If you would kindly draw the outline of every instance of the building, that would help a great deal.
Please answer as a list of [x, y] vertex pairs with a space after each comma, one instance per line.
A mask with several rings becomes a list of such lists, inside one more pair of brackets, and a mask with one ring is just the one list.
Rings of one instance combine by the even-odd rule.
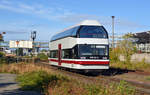
[[133, 34], [133, 38], [135, 39], [135, 42], [134, 42], [138, 50], [138, 51], [148, 53], [150, 53], [150, 31], [145, 31], [147, 32], [142, 32]]

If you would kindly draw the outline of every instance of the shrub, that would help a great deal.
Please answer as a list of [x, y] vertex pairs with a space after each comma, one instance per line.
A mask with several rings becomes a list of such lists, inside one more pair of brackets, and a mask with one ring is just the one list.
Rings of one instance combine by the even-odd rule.
[[48, 56], [43, 53], [41, 53], [37, 55], [37, 59], [38, 58], [41, 60], [48, 60]]
[[0, 52], [0, 64], [7, 62], [6, 61], [5, 54], [2, 52]]
[[116, 48], [111, 50], [110, 51], [110, 58], [111, 62], [116, 62], [120, 61], [119, 56], [120, 58], [120, 48]]
[[2, 52], [0, 52], [0, 58], [4, 57], [6, 55]]
[[48, 91], [50, 92], [46, 95], [135, 95], [135, 88], [134, 88], [126, 83], [125, 81], [122, 81], [118, 84], [114, 83], [105, 85], [101, 83], [91, 84], [87, 84], [81, 83], [73, 80], [69, 82], [64, 82], [59, 85], [60, 86], [56, 86], [53, 88], [49, 87]]
[[146, 79], [150, 81], [150, 77], [149, 75]]
[[43, 71], [40, 70], [40, 71], [27, 72], [27, 73], [22, 74], [17, 77], [17, 81], [20, 82], [20, 87], [21, 85], [22, 90], [33, 90], [41, 92], [45, 92], [47, 88], [50, 84], [52, 85], [56, 85], [59, 80], [64, 80], [62, 81], [68, 80], [67, 78], [60, 76], [47, 73], [49, 72]]

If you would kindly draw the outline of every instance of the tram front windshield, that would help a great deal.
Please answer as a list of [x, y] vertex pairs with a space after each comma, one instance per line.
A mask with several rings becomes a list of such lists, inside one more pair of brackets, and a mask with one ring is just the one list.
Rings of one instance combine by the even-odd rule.
[[108, 56], [108, 45], [79, 45], [79, 55], [82, 56]]

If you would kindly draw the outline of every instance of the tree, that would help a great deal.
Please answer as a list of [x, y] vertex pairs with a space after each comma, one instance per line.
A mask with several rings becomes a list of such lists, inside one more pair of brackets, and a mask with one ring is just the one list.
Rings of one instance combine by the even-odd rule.
[[1, 33], [0, 36], [0, 41], [3, 41], [3, 37]]
[[132, 40], [133, 34], [129, 33], [127, 34], [125, 34], [122, 38], [124, 39], [120, 42], [119, 47], [120, 47], [121, 53], [125, 58], [126, 62], [130, 62], [131, 58], [131, 57], [135, 52], [136, 48], [133, 44]]
[[114, 49], [110, 48], [110, 58], [111, 62], [116, 62], [120, 61], [119, 56], [120, 58], [120, 48], [118, 47], [114, 48], [112, 48]]

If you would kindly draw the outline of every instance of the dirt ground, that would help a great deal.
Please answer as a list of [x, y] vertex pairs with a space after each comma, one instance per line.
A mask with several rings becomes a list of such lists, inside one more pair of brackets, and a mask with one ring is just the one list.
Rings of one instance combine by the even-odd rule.
[[115, 78], [123, 79], [126, 80], [130, 80], [128, 81], [132, 80], [131, 81], [133, 80], [138, 82], [142, 82], [150, 85], [150, 75], [146, 74], [141, 74], [134, 72], [129, 72], [127, 73], [126, 73], [118, 75], [112, 76]]

